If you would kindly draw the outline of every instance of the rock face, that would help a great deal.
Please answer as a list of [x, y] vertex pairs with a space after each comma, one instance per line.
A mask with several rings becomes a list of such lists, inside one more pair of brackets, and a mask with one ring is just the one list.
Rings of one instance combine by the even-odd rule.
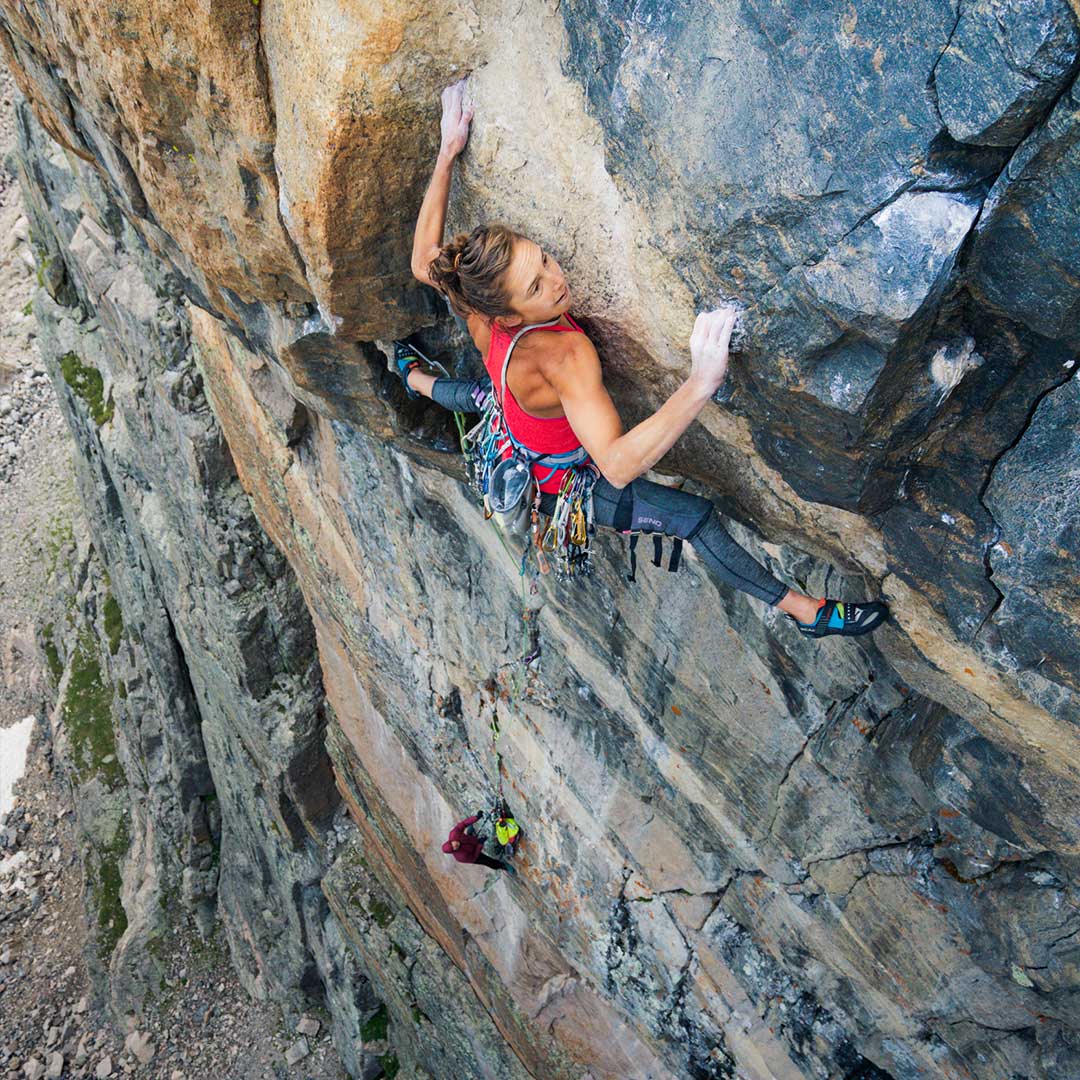
[[[510, 12], [495, 3], [358, 5], [337, 0], [122, 6], [3, 2], [0, 33], [24, 93], [19, 162], [42, 284], [34, 303], [47, 363], [82, 453], [80, 482], [110, 586], [80, 592], [84, 661], [75, 629], [60, 636], [58, 720], [80, 751], [63, 703], [77, 666], [96, 667], [98, 741], [86, 753], [87, 807], [110, 803], [115, 828], [103, 841], [120, 907], [101, 948], [101, 983], [120, 1012], [155, 990], [152, 944], [179, 904], [211, 934], [219, 924], [250, 991], [279, 1001], [290, 1019], [324, 1006], [342, 1057], [357, 1077], [1069, 1077], [1080, 1071], [1080, 714], [1078, 590], [1078, 327], [1077, 8], [1064, 0], [664, 4], [574, 0]], [[451, 226], [508, 219], [560, 254], [627, 420], [638, 419], [679, 382], [694, 311], [728, 295], [745, 305], [747, 333], [725, 405], [709, 407], [663, 465], [722, 506], [740, 540], [785, 579], [819, 593], [885, 592], [895, 620], [870, 641], [809, 643], [775, 612], [714, 584], [697, 561], [626, 584], [619, 538], [600, 537], [597, 575], [583, 591], [544, 579], [523, 581], [465, 487], [447, 416], [405, 399], [376, 343], [406, 333], [460, 371], [475, 363], [439, 301], [408, 279], [408, 239], [437, 141], [436, 90], [469, 71], [477, 121], [455, 187]], [[494, 798], [497, 766], [524, 835], [515, 878], [457, 865], [438, 849], [451, 824]], [[540, 668], [515, 662], [539, 644]]]
[[980, 0], [963, 8], [948, 46], [935, 67], [934, 82], [939, 112], [951, 136], [959, 142], [1000, 146], [1015, 146], [1054, 102], [1075, 64], [1080, 46], [1075, 22], [1070, 16], [1070, 5], [1064, 0]]

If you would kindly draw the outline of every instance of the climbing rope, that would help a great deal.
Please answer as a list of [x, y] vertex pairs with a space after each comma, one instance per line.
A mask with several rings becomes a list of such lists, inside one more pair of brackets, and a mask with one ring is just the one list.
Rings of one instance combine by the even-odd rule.
[[[547, 574], [549, 567], [545, 553], [554, 549], [539, 534], [539, 491], [537, 491], [531, 511], [530, 535], [519, 563], [490, 512], [485, 510], [485, 518], [490, 520], [501, 545], [512, 563], [517, 566], [521, 585], [521, 611], [522, 631], [521, 656], [500, 666], [498, 673], [508, 669], [508, 703], [523, 696], [528, 672], [539, 659], [541, 650], [535, 619], [530, 617], [526, 592], [526, 570], [530, 552], [535, 551], [538, 572]], [[501, 732], [498, 715], [499, 693], [494, 689], [490, 727], [492, 756], [494, 760], [496, 797], [491, 811], [497, 839], [503, 848], [512, 851], [520, 832], [519, 826], [510, 814], [504, 795], [503, 761], [499, 746]], [[577, 490], [577, 471], [571, 471], [564, 482], [559, 504], [567, 503], [568, 511], [560, 517], [557, 530], [564, 539], [561, 545], [565, 551], [570, 545], [585, 546], [586, 530], [592, 530], [591, 499], [586, 499], [588, 490]], [[483, 422], [471, 431], [467, 431], [465, 413], [453, 412], [461, 449], [469, 468], [471, 483], [479, 486], [473, 463], [475, 459], [470, 452]], [[444, 366], [411, 346], [424, 361], [447, 378], [453, 377]], [[490, 425], [487, 441], [492, 443], [488, 450], [493, 451], [496, 433]], [[589, 512], [587, 520], [582, 508], [583, 501], [588, 503]]]

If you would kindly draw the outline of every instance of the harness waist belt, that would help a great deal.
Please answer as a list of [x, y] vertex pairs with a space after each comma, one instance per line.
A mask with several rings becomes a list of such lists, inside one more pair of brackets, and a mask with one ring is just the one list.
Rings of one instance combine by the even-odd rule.
[[566, 468], [587, 462], [591, 459], [584, 447], [579, 447], [573, 450], [555, 454], [541, 454], [531, 450], [519, 443], [511, 436], [512, 444], [527, 460], [530, 465], [538, 465], [557, 469]]

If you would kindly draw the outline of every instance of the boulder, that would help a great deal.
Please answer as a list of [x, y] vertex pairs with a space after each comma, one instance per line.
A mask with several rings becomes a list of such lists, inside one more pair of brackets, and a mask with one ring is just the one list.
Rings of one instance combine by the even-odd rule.
[[984, 498], [1000, 532], [987, 554], [993, 573], [991, 580], [1003, 598], [993, 617], [1008, 648], [1022, 666], [1034, 666], [1052, 672], [1054, 677], [1080, 690], [1080, 572], [1077, 555], [1080, 545], [1080, 379], [1074, 373], [1064, 384], [1044, 397], [1019, 441], [996, 465]]
[[1076, 9], [1066, 0], [977, 0], [962, 7], [956, 28], [933, 73], [939, 112], [952, 137], [961, 142], [1000, 146], [1016, 146], [1055, 101], [1080, 54], [1080, 30]]

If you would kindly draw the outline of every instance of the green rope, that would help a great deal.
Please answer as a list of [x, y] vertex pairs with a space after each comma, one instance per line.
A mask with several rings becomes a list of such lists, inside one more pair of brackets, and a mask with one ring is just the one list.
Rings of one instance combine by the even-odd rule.
[[[508, 687], [511, 702], [521, 697], [526, 681], [526, 661], [530, 655], [529, 618], [527, 603], [526, 585], [523, 562], [510, 548], [504, 534], [492, 517], [491, 523], [497, 537], [511, 564], [518, 568], [521, 582], [521, 603], [522, 637], [520, 657], [503, 665], [511, 668]], [[492, 747], [495, 759], [499, 798], [502, 799], [501, 754], [498, 749], [499, 730], [496, 704], [492, 725]], [[465, 416], [455, 410], [454, 417], [462, 453], [467, 455]]]

